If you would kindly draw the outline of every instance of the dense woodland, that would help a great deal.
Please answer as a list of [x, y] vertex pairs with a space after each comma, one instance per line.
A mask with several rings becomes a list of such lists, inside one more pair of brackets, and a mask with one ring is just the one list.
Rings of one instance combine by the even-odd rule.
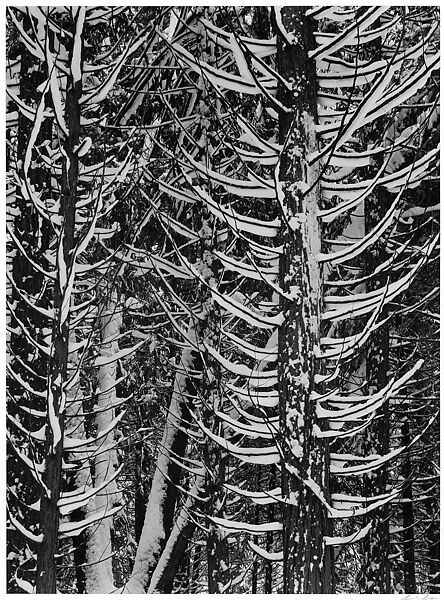
[[8, 591], [12, 593], [437, 593], [439, 589], [438, 408], [439, 374], [438, 316], [439, 310], [439, 8], [419, 5], [410, 7], [150, 7], [10, 7], [7, 11], [7, 251]]

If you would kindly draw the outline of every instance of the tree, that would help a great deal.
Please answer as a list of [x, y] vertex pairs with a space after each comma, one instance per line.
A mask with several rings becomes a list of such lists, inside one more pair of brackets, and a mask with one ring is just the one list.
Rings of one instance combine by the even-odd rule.
[[[426, 508], [434, 475], [411, 482], [436, 422], [435, 408], [421, 402], [424, 374], [434, 361], [422, 361], [420, 343], [391, 343], [419, 310], [430, 311], [435, 291], [418, 289], [438, 253], [432, 203], [418, 197], [418, 191], [434, 184], [437, 164], [436, 105], [437, 37], [433, 8], [272, 8], [271, 12], [250, 8], [89, 8], [10, 9], [11, 29], [45, 75], [33, 108], [11, 91], [15, 109], [35, 124], [9, 140], [10, 174], [19, 211], [9, 222], [11, 244], [30, 266], [37, 291], [20, 289], [13, 270], [12, 289], [18, 292], [10, 308], [12, 333], [27, 338], [14, 348], [11, 381], [28, 394], [25, 406], [12, 386], [11, 441], [18, 479], [31, 479], [24, 511], [11, 489], [10, 525], [37, 547], [36, 591], [46, 593], [57, 589], [57, 566], [77, 570], [70, 589], [97, 591], [236, 593], [263, 586], [267, 592], [324, 593], [355, 590], [352, 575], [360, 573], [363, 588], [390, 592], [402, 564], [391, 551], [399, 547], [398, 525], [402, 517], [404, 559], [422, 567], [429, 560], [434, 581], [436, 555], [435, 504], [422, 524], [413, 520]], [[146, 479], [152, 475], [143, 527], [120, 522], [122, 498], [134, 502], [130, 487], [120, 495], [117, 456], [131, 435], [155, 454]], [[171, 378], [170, 393], [155, 394], [158, 417], [132, 432], [136, 412], [145, 403], [147, 370], [160, 338], [166, 352], [161, 371]], [[49, 228], [48, 240], [31, 257], [27, 238], [37, 225], [21, 226], [21, 214], [27, 202]], [[138, 537], [132, 570], [118, 562], [114, 538]], [[52, 169], [48, 196], [29, 178], [40, 161]], [[412, 396], [410, 431], [400, 422], [400, 401]], [[25, 306], [31, 302], [51, 327], [24, 320]], [[28, 524], [36, 492], [39, 497], [40, 530]], [[47, 121], [59, 135], [48, 145], [42, 127]], [[412, 550], [412, 531], [420, 532], [425, 548]], [[414, 511], [398, 510], [397, 501], [405, 495]], [[40, 365], [33, 371], [28, 346], [39, 354]], [[33, 582], [16, 577], [17, 584], [31, 591]], [[119, 400], [123, 388], [135, 398]], [[28, 413], [26, 425], [15, 414]]]

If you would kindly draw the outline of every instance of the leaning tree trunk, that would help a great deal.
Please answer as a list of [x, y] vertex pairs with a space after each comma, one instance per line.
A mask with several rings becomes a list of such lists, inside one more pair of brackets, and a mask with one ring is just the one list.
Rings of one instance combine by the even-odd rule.
[[173, 589], [175, 577], [182, 562], [190, 540], [196, 528], [196, 523], [191, 517], [192, 510], [195, 509], [196, 501], [194, 496], [199, 494], [200, 489], [204, 487], [204, 477], [201, 475], [196, 477], [196, 481], [190, 492], [194, 495], [188, 497], [181, 509], [166, 544], [159, 561], [153, 573], [147, 593], [171, 593]]
[[[188, 440], [188, 436], [184, 430], [189, 423], [190, 417], [188, 404], [195, 395], [195, 388], [190, 373], [196, 370], [196, 351], [191, 348], [187, 348], [183, 350], [175, 379], [174, 388], [168, 412], [163, 435], [161, 442], [144, 521], [132, 573], [124, 589], [126, 593], [144, 593], [162, 553], [174, 524], [174, 516], [178, 493], [176, 486], [180, 480], [182, 470], [180, 466], [171, 460], [171, 456], [178, 457], [184, 456], [185, 451]], [[188, 333], [191, 339], [195, 340], [194, 324], [190, 324]]]
[[79, 145], [80, 125], [80, 106], [79, 102], [82, 92], [82, 81], [73, 77], [70, 72], [67, 78], [67, 85], [65, 111], [65, 119], [68, 132], [63, 145], [60, 209], [62, 224], [57, 255], [55, 288], [54, 293], [54, 322], [52, 334], [52, 353], [50, 357], [47, 387], [47, 400], [46, 453], [45, 468], [42, 478], [44, 484], [40, 502], [40, 523], [42, 539], [37, 558], [36, 585], [36, 593], [56, 593], [56, 559], [59, 522], [59, 512], [58, 503], [61, 491], [64, 419], [65, 389], [69, 348], [69, 328], [70, 278], [73, 267], [75, 240], [74, 236], [79, 163], [75, 148]]
[[[279, 332], [279, 353], [280, 417], [282, 464], [282, 496], [288, 501], [283, 507], [283, 593], [329, 593], [332, 588], [330, 549], [325, 546], [323, 538], [328, 529], [327, 512], [321, 498], [328, 499], [328, 449], [324, 441], [314, 436], [316, 422], [315, 405], [311, 397], [318, 368], [315, 357], [315, 348], [319, 345], [320, 323], [321, 276], [316, 257], [320, 251], [320, 232], [316, 212], [318, 207], [319, 189], [317, 170], [308, 165], [307, 156], [316, 149], [315, 128], [317, 114], [315, 65], [307, 53], [315, 46], [312, 24], [306, 16], [304, 7], [285, 7], [281, 9], [282, 26], [288, 33], [287, 40], [278, 32], [277, 63], [278, 71], [286, 80], [294, 83], [292, 92], [280, 86], [278, 90], [278, 100], [291, 110], [279, 114], [279, 142], [285, 144], [281, 157], [279, 178], [282, 183], [283, 225], [281, 233], [283, 252], [280, 268], [280, 284], [287, 296], [281, 296], [281, 308], [285, 318]], [[291, 35], [295, 42], [291, 46], [288, 40]]]

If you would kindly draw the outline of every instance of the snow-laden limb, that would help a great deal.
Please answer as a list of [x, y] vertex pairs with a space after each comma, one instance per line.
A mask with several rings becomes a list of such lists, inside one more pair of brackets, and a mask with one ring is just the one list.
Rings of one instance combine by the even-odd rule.
[[315, 437], [322, 438], [329, 438], [333, 439], [352, 437], [357, 434], [365, 430], [373, 420], [375, 415], [371, 413], [369, 418], [361, 424], [355, 427], [346, 430], [342, 430], [343, 422], [334, 422], [340, 425], [341, 429], [322, 430], [317, 426], [314, 427], [314, 433]]
[[17, 373], [14, 370], [8, 362], [6, 365], [6, 369], [9, 375], [11, 375], [24, 391], [28, 392], [32, 396], [39, 397], [43, 398], [46, 397], [46, 393], [42, 391], [37, 391]]
[[[243, 36], [239, 36], [239, 39], [248, 49], [254, 55], [262, 58], [276, 53], [276, 37], [272, 37], [271, 39], [259, 39]], [[201, 18], [200, 21], [204, 25], [206, 34], [214, 43], [225, 49], [233, 51], [232, 42], [233, 40], [231, 34], [216, 26], [209, 20], [205, 18]]]
[[368, 533], [371, 529], [373, 525], [372, 520], [368, 524], [356, 532], [351, 534], [347, 536], [324, 536], [324, 541], [326, 545], [335, 546], [345, 545], [357, 542], [363, 539]]
[[392, 91], [388, 89], [393, 80], [394, 75], [399, 66], [391, 64], [387, 69], [385, 73], [381, 76], [362, 99], [354, 112], [345, 116], [339, 131], [335, 126], [327, 128], [326, 133], [330, 131], [329, 136], [334, 138], [319, 151], [310, 156], [309, 161], [312, 163], [339, 150], [352, 136], [358, 129], [372, 122], [377, 118], [386, 114], [391, 109], [406, 101], [425, 85], [439, 63], [439, 55], [427, 58], [422, 68], [415, 72]]
[[100, 103], [104, 100], [115, 85], [120, 72], [126, 60], [137, 51], [146, 40], [147, 39], [147, 35], [141, 37], [131, 45], [126, 47], [124, 51], [119, 58], [114, 61], [105, 77], [98, 86], [93, 88], [90, 92], [85, 93], [81, 98], [79, 102], [82, 105], [91, 105]]
[[337, 265], [353, 259], [358, 256], [379, 239], [392, 223], [397, 213], [398, 204], [406, 186], [403, 186], [384, 216], [374, 228], [361, 239], [343, 250], [325, 254], [321, 253], [318, 257], [319, 263], [327, 263], [331, 265]]
[[[67, 515], [74, 511], [87, 505], [92, 498], [106, 487], [113, 483], [122, 471], [124, 465], [121, 465], [111, 476], [100, 484], [100, 486], [94, 487], [85, 485], [83, 493], [78, 489], [71, 492], [62, 492], [61, 497], [58, 502], [58, 507], [59, 505], [61, 515]], [[78, 477], [76, 481], [78, 482]]]
[[195, 161], [191, 155], [182, 147], [181, 152], [185, 157], [186, 161], [180, 161], [186, 169], [188, 174], [193, 171], [203, 175], [214, 183], [222, 186], [230, 193], [239, 197], [249, 197], [275, 199], [276, 195], [274, 188], [274, 184], [273, 180], [267, 180], [255, 176], [256, 182], [249, 179], [235, 179], [213, 170], [201, 162]]
[[173, 43], [169, 45], [177, 55], [182, 62], [183, 62], [193, 71], [204, 76], [209, 81], [213, 87], [226, 90], [231, 90], [240, 93], [251, 95], [256, 95], [261, 93], [261, 87], [265, 88], [268, 93], [275, 94], [277, 84], [276, 79], [267, 77], [259, 79], [257, 84], [249, 81], [241, 76], [235, 75], [227, 71], [213, 67], [206, 62], [201, 60], [196, 60], [187, 50], [177, 43]]
[[147, 341], [144, 339], [129, 348], [124, 348], [120, 350], [116, 350], [115, 353], [110, 355], [106, 354], [102, 354], [97, 357], [94, 362], [94, 366], [103, 367], [115, 363], [123, 358], [127, 357], [131, 355], [143, 345]]
[[338, 410], [333, 410], [325, 409], [318, 404], [316, 410], [318, 418], [327, 418], [331, 421], [357, 421], [374, 412], [379, 408], [394, 394], [411, 380], [423, 364], [424, 360], [419, 360], [410, 370], [397, 380], [393, 377], [387, 385], [378, 392], [367, 396], [351, 396], [342, 397], [333, 395], [327, 399], [329, 403], [334, 402], [336, 397], [340, 403], [345, 403], [346, 408]]
[[217, 443], [217, 444], [242, 462], [252, 464], [275, 464], [279, 462], [280, 456], [276, 445], [258, 448], [246, 447], [242, 447], [232, 443], [220, 436], [214, 433], [204, 425], [202, 421], [196, 417], [193, 413], [191, 413], [198, 427], [211, 439]]
[[384, 296], [384, 305], [390, 302], [407, 289], [419, 271], [427, 262], [438, 244], [438, 236], [436, 236], [427, 246], [419, 260], [410, 269], [408, 273], [395, 282], [390, 283], [385, 286], [371, 292], [361, 293], [350, 296], [325, 296], [325, 306], [327, 310], [323, 313], [322, 318], [333, 322], [366, 314], [375, 308]]
[[279, 402], [279, 395], [277, 390], [269, 391], [261, 391], [255, 388], [245, 387], [241, 388], [229, 382], [227, 384], [227, 389], [235, 394], [243, 406], [266, 407], [276, 407]]
[[387, 11], [387, 7], [370, 7], [364, 14], [359, 17], [347, 28], [341, 31], [331, 38], [327, 38], [325, 43], [321, 43], [317, 49], [309, 52], [311, 58], [321, 59], [334, 53], [348, 45], [360, 42], [364, 31], [372, 24], [383, 14]]
[[234, 272], [242, 276], [250, 278], [250, 279], [263, 281], [269, 279], [274, 282], [278, 274], [278, 266], [266, 267], [259, 267], [254, 264], [249, 264], [239, 260], [237, 257], [232, 257], [220, 251], [215, 251], [214, 254], [223, 264], [226, 270]]
[[385, 455], [374, 458], [368, 458], [354, 457], [361, 461], [365, 460], [365, 464], [361, 466], [357, 465], [347, 467], [343, 467], [335, 465], [330, 465], [330, 472], [340, 476], [362, 475], [378, 469], [391, 460], [405, 451], [419, 440], [430, 427], [432, 423], [436, 420], [438, 415], [434, 414], [429, 420], [424, 429], [411, 440], [407, 446], [402, 446], [395, 448]]
[[28, 540], [33, 543], [40, 544], [43, 540], [43, 534], [35, 534], [28, 529], [17, 519], [9, 512], [8, 518], [12, 526], [24, 536]]
[[246, 232], [259, 236], [272, 238], [276, 237], [281, 221], [277, 218], [272, 221], [266, 221], [242, 215], [234, 210], [231, 203], [223, 205], [212, 199], [212, 197], [200, 187], [193, 186], [199, 198], [205, 202], [211, 212], [221, 221], [235, 231]]
[[[379, 508], [391, 502], [401, 494], [401, 488], [395, 488], [390, 492], [383, 496], [377, 496], [374, 498], [363, 498], [361, 501], [353, 502], [351, 506], [350, 503], [340, 500], [331, 503], [327, 502], [325, 495], [318, 484], [310, 477], [306, 478], [302, 478], [295, 467], [285, 462], [285, 468], [294, 474], [306, 487], [310, 489], [313, 493], [322, 503], [326, 508], [328, 514], [328, 518], [333, 519], [340, 519], [366, 515]], [[296, 501], [291, 497], [284, 500], [285, 503], [293, 503]]]
[[15, 16], [14, 12], [15, 8], [11, 7], [12, 8], [8, 8], [8, 15], [11, 19], [15, 27], [19, 34], [19, 38], [20, 40], [31, 55], [40, 61], [44, 62], [45, 58], [44, 51], [40, 43], [27, 34], [19, 19]]
[[352, 336], [348, 336], [343, 338], [321, 338], [321, 343], [320, 348], [316, 349], [316, 356], [326, 359], [331, 360], [335, 359], [342, 362], [355, 354], [365, 344], [372, 334], [385, 325], [389, 321], [390, 317], [378, 321], [383, 306], [385, 302], [385, 298], [382, 294], [379, 304], [375, 308], [362, 331]]
[[315, 7], [307, 10], [306, 15], [316, 20], [328, 19], [332, 21], [341, 22], [349, 20], [354, 19], [356, 15], [356, 8], [349, 8], [338, 6], [333, 6], [331, 7]]
[[35, 586], [34, 586], [26, 580], [19, 578], [17, 574], [15, 574], [14, 579], [15, 582], [18, 586], [21, 589], [25, 592], [29, 594], [35, 594]]
[[254, 504], [263, 505], [273, 504], [279, 502], [283, 502], [282, 494], [280, 487], [269, 490], [258, 492], [253, 492], [241, 487], [226, 483], [224, 486], [229, 490], [237, 495], [244, 497], [249, 498]]
[[226, 531], [235, 532], [241, 532], [248, 533], [255, 536], [265, 534], [263, 533], [282, 531], [283, 528], [282, 523], [276, 522], [272, 522], [260, 524], [255, 524], [237, 521], [225, 518], [214, 517], [210, 516], [210, 520], [214, 522], [218, 527]]
[[259, 313], [254, 312], [239, 302], [232, 296], [221, 293], [216, 289], [211, 289], [211, 294], [214, 301], [227, 311], [227, 313], [240, 318], [253, 327], [258, 327], [262, 329], [272, 329], [282, 324], [284, 317], [282, 313], [271, 316], [262, 315]]
[[277, 562], [283, 562], [283, 551], [275, 552], [270, 552], [262, 548], [254, 543], [250, 540], [246, 540], [251, 549], [259, 556], [268, 561]]
[[258, 438], [269, 439], [274, 439], [278, 432], [277, 424], [273, 424], [272, 422], [268, 422], [264, 418], [262, 423], [255, 421], [253, 425], [249, 425], [241, 422], [241, 421], [234, 419], [230, 416], [219, 411], [215, 411], [215, 414], [232, 429], [237, 432], [254, 439]]
[[[73, 521], [59, 524], [59, 533], [61, 537], [69, 537], [76, 536], [83, 531], [95, 524], [97, 524], [96, 533], [96, 542], [102, 541], [97, 533], [99, 530], [100, 524], [114, 515], [123, 509], [123, 507], [119, 505], [109, 509], [105, 507], [88, 513], [88, 517], [80, 521]], [[109, 581], [108, 577], [106, 580], [100, 578], [94, 579], [94, 588], [98, 589], [100, 583], [101, 590]], [[103, 557], [106, 555], [101, 555], [100, 559], [104, 564]], [[109, 590], [115, 588], [111, 583]], [[88, 565], [89, 570], [93, 565]], [[108, 551], [112, 550], [109, 546]]]
[[239, 376], [247, 377], [252, 387], [271, 387], [277, 384], [277, 372], [275, 369], [267, 371], [260, 369], [252, 369], [243, 364], [235, 363], [223, 357], [215, 348], [204, 342], [204, 346], [208, 352], [212, 355], [223, 368], [233, 374]]
[[221, 328], [221, 332], [223, 336], [231, 341], [235, 344], [236, 350], [243, 352], [243, 353], [256, 361], [266, 361], [271, 363], [275, 361], [277, 357], [277, 345], [275, 341], [275, 334], [277, 330], [271, 334], [273, 337], [273, 343], [271, 344], [267, 343], [266, 347], [261, 347], [254, 345], [243, 339], [242, 339], [233, 333]]

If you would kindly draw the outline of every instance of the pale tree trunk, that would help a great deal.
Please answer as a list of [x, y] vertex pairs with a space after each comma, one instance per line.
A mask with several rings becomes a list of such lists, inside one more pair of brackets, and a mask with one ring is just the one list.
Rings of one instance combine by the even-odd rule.
[[[195, 391], [194, 386], [190, 378], [190, 372], [195, 371], [196, 352], [189, 348], [183, 350], [175, 379], [173, 392], [169, 407], [163, 435], [160, 445], [157, 461], [145, 514], [145, 520], [140, 538], [133, 568], [130, 578], [124, 587], [125, 593], [144, 593], [149, 584], [154, 570], [158, 562], [174, 524], [174, 514], [177, 497], [177, 491], [174, 485], [180, 481], [181, 468], [170, 459], [171, 455], [180, 457], [184, 455], [188, 439], [187, 434], [178, 427], [186, 427], [189, 422], [189, 415], [188, 404]], [[195, 341], [194, 325], [190, 325], [188, 334]]]
[[[115, 474], [117, 463], [114, 429], [102, 437], [102, 433], [109, 429], [115, 417], [116, 394], [117, 362], [112, 357], [119, 351], [118, 340], [122, 323], [121, 308], [115, 291], [110, 291], [100, 319], [101, 325], [101, 341], [99, 359], [97, 399], [95, 422], [97, 429], [98, 447], [97, 454], [94, 459], [94, 487], [100, 487]], [[87, 536], [85, 578], [86, 576], [86, 593], [108, 593], [115, 588], [112, 567], [112, 542], [111, 535], [113, 523], [113, 516], [103, 518], [88, 530]], [[88, 515], [99, 514], [119, 502], [119, 494], [115, 479], [96, 494], [87, 507]]]
[[75, 218], [79, 163], [75, 148], [79, 144], [80, 126], [80, 106], [79, 102], [82, 92], [82, 80], [75, 81], [68, 75], [65, 110], [65, 118], [68, 131], [68, 135], [63, 144], [65, 156], [62, 165], [60, 212], [63, 222], [60, 236], [54, 297], [54, 323], [52, 335], [52, 352], [49, 365], [47, 404], [48, 418], [46, 432], [46, 449], [45, 470], [42, 477], [44, 486], [41, 496], [40, 513], [40, 523], [42, 539], [37, 558], [36, 583], [36, 593], [56, 593], [56, 557], [58, 543], [59, 515], [58, 503], [61, 491], [65, 394], [64, 386], [66, 382], [69, 345], [69, 315], [64, 308], [69, 300], [69, 281], [67, 277], [73, 267]]
[[330, 548], [325, 546], [323, 538], [328, 532], [327, 511], [320, 497], [328, 501], [328, 449], [326, 443], [313, 434], [316, 423], [315, 404], [311, 397], [315, 382], [315, 375], [319, 370], [315, 358], [315, 348], [319, 345], [320, 329], [321, 276], [316, 257], [320, 251], [320, 231], [316, 214], [319, 200], [319, 186], [317, 182], [317, 169], [308, 165], [307, 155], [316, 150], [315, 125], [317, 116], [315, 64], [307, 54], [314, 46], [312, 23], [305, 16], [305, 7], [285, 7], [281, 9], [282, 27], [298, 41], [291, 46], [278, 32], [277, 71], [288, 81], [294, 81], [294, 92], [278, 87], [278, 100], [292, 111], [279, 115], [279, 143], [286, 143], [281, 159], [279, 178], [282, 183], [283, 220], [285, 224], [280, 235], [284, 248], [280, 268], [280, 285], [291, 299], [281, 297], [281, 307], [285, 320], [279, 331], [279, 353], [280, 419], [282, 462], [282, 495], [290, 501], [283, 506], [283, 593], [330, 593], [332, 588]]
[[198, 496], [204, 484], [204, 477], [201, 475], [196, 477], [196, 482], [190, 491], [192, 495], [189, 496], [183, 506], [175, 522], [159, 561], [153, 573], [147, 593], [171, 593], [174, 585], [174, 580], [179, 567], [180, 562], [184, 560], [184, 555], [197, 524], [190, 517], [190, 513], [195, 507], [197, 500], [192, 496]]

